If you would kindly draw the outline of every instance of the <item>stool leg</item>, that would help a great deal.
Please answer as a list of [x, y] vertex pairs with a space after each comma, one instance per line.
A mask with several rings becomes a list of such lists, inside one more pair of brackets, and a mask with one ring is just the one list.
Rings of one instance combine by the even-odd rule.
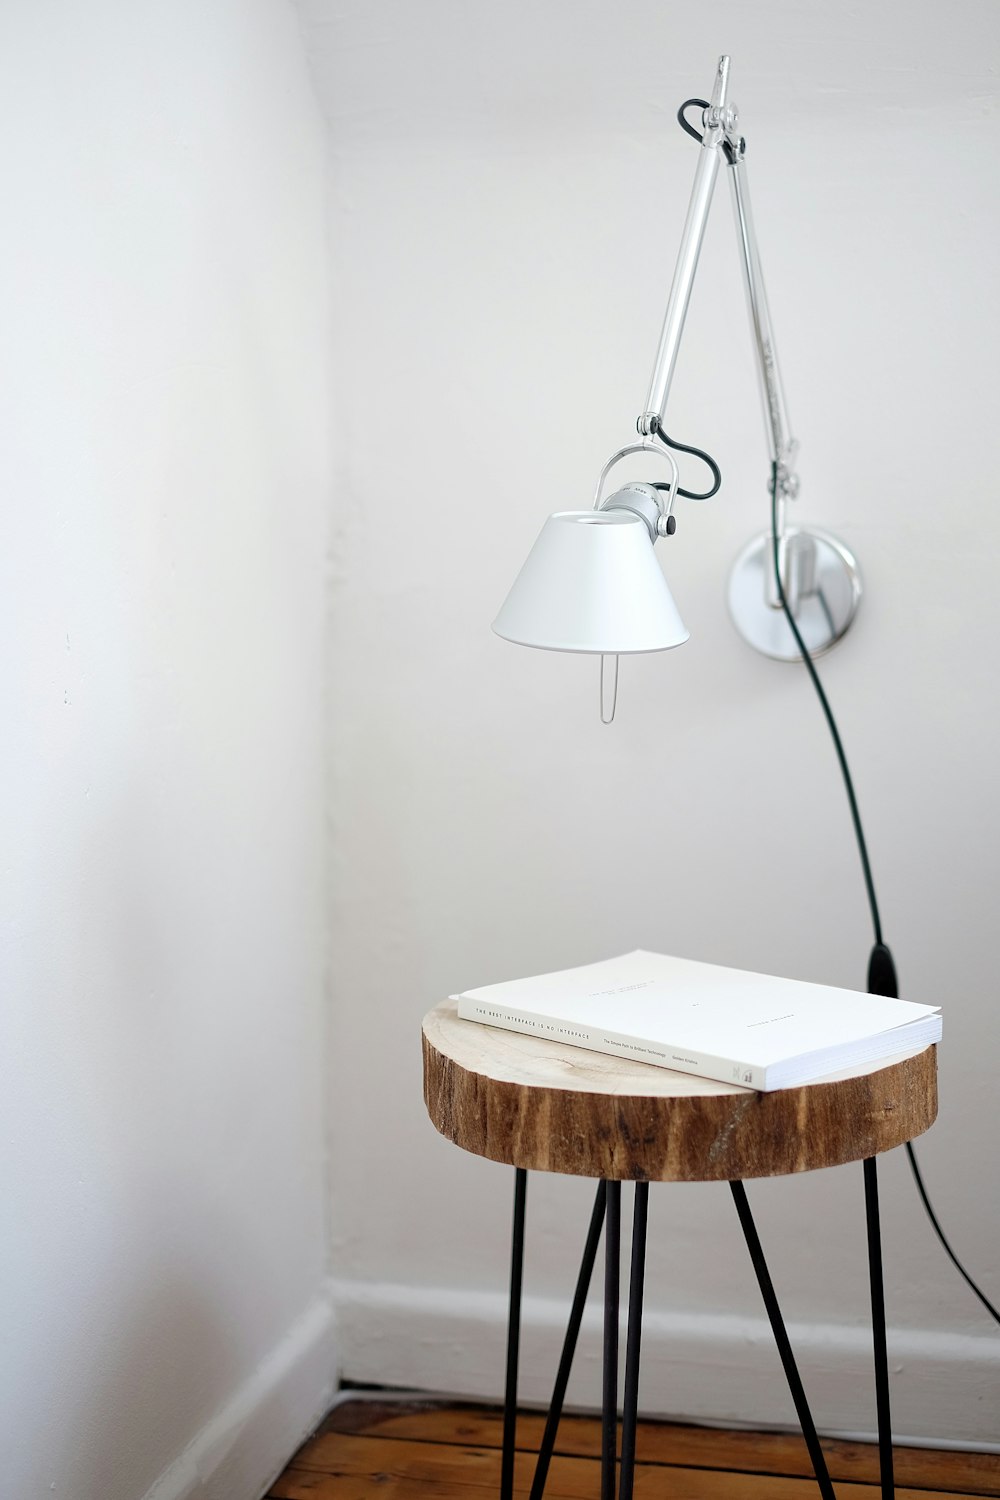
[[620, 1228], [621, 1182], [609, 1181], [607, 1185], [605, 1240], [605, 1291], [604, 1314], [603, 1390], [601, 1500], [615, 1500], [616, 1482], [619, 1295], [620, 1271]]
[[784, 1371], [823, 1500], [835, 1500], [835, 1494], [826, 1463], [784, 1324], [743, 1183], [735, 1180], [730, 1186]]
[[517, 1385], [526, 1203], [527, 1170], [518, 1168], [515, 1177], [507, 1348], [505, 1398], [502, 1449], [500, 1500], [512, 1500], [513, 1492], [517, 1402]]
[[549, 1466], [554, 1448], [588, 1292], [604, 1223], [607, 1187], [602, 1181], [598, 1186], [586, 1243], [544, 1432], [539, 1452], [529, 1500], [542, 1500]]
[[619, 1500], [632, 1500], [635, 1462], [641, 1330], [643, 1298], [648, 1195], [648, 1182], [637, 1182], [635, 1188], [626, 1355]]
[[864, 1172], [873, 1333], [877, 1416], [882, 1500], [892, 1500], [895, 1495], [884, 1296], [876, 1159], [872, 1157], [864, 1161]]

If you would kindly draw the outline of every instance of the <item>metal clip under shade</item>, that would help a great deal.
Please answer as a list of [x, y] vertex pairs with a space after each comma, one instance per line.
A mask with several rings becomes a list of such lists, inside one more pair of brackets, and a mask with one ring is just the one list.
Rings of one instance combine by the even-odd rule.
[[[602, 654], [600, 662], [600, 710], [602, 723], [609, 724], [614, 720], [617, 700], [619, 667], [619, 656]], [[610, 695], [610, 709], [607, 708]], [[609, 667], [608, 663], [613, 663], [613, 668]]]

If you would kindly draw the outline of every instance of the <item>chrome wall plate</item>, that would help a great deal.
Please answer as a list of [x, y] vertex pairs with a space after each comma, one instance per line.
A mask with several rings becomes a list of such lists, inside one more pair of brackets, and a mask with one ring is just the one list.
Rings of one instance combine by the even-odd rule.
[[[808, 560], [794, 618], [812, 658], [825, 653], [843, 637], [855, 617], [863, 588], [858, 564], [851, 552], [834, 537], [816, 530], [789, 527], [784, 536], [792, 549], [801, 545]], [[755, 649], [773, 659], [800, 662], [801, 656], [781, 606], [768, 600], [773, 594], [772, 542], [770, 533], [752, 540], [738, 556], [730, 574], [728, 593], [729, 612], [739, 633]]]

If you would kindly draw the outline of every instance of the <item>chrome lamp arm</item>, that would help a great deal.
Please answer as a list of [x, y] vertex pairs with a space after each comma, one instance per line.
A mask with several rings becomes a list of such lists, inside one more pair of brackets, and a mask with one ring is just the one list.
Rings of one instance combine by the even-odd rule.
[[704, 130], [693, 189], [644, 412], [637, 425], [642, 434], [653, 434], [665, 419], [666, 407], [721, 158], [724, 152], [729, 166], [739, 245], [752, 328], [771, 460], [786, 469], [785, 494], [795, 492], [790, 466], [796, 445], [791, 437], [750, 206], [744, 154], [746, 145], [738, 132], [739, 114], [727, 101], [730, 59], [724, 55], [719, 61], [712, 100], [703, 115]]
[[658, 350], [643, 414], [636, 425], [644, 436], [653, 434], [665, 419], [666, 408], [719, 169], [722, 148], [729, 134], [734, 135], [739, 115], [727, 102], [730, 59], [724, 55], [719, 60], [710, 104], [704, 113], [704, 130], [694, 182], [663, 323]]
[[730, 607], [738, 629], [750, 643], [767, 654], [786, 660], [800, 660], [800, 653], [779, 614], [781, 606], [775, 575], [775, 537], [785, 594], [801, 628], [803, 614], [816, 616], [806, 636], [811, 655], [821, 654], [841, 638], [854, 617], [860, 597], [860, 578], [855, 560], [843, 545], [824, 534], [786, 527], [786, 503], [798, 496], [799, 480], [794, 467], [798, 444], [791, 433], [751, 210], [743, 141], [738, 129], [740, 113], [729, 101], [729, 56], [719, 58], [710, 104], [703, 111], [703, 133], [693, 187], [645, 406], [636, 426], [644, 436], [655, 435], [662, 426], [721, 159], [727, 161], [769, 452], [776, 489], [772, 526], [764, 538], [756, 540], [737, 566], [743, 573], [730, 584]]

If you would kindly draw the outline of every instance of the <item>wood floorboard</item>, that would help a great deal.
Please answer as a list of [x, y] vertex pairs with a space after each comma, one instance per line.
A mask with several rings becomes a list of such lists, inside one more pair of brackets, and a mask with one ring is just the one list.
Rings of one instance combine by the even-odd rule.
[[[638, 1451], [643, 1461], [807, 1477], [813, 1472], [801, 1435], [753, 1433], [656, 1422], [639, 1424]], [[336, 1432], [352, 1432], [499, 1448], [502, 1435], [502, 1413], [494, 1408], [453, 1404], [355, 1402], [336, 1406], [320, 1428], [317, 1437]], [[894, 1456], [898, 1484], [935, 1491], [952, 1490], [979, 1496], [1000, 1497], [1000, 1455], [896, 1447]], [[879, 1477], [878, 1452], [874, 1445], [824, 1439], [823, 1446], [833, 1478], [875, 1484]], [[557, 1448], [563, 1454], [597, 1457], [600, 1453], [600, 1425], [592, 1418], [566, 1415], [560, 1425]], [[538, 1451], [545, 1419], [539, 1413], [521, 1413], [517, 1429], [517, 1447]], [[297, 1462], [306, 1462], [304, 1449]]]
[[[270, 1500], [412, 1500], [452, 1500], [462, 1495], [481, 1500], [498, 1495], [502, 1414], [494, 1408], [450, 1404], [358, 1400], [338, 1405], [270, 1489]], [[638, 1431], [635, 1500], [745, 1500], [816, 1500], [816, 1487], [802, 1439], [795, 1436], [737, 1432], [645, 1421]], [[897, 1500], [954, 1500], [1000, 1496], [1000, 1456], [982, 1454], [896, 1449]], [[593, 1500], [600, 1492], [600, 1420], [567, 1415], [562, 1422], [546, 1489], [549, 1500]], [[878, 1458], [872, 1445], [830, 1441], [823, 1443], [839, 1500], [878, 1500]], [[544, 1418], [527, 1412], [518, 1419], [515, 1495], [521, 1500], [528, 1497]]]

